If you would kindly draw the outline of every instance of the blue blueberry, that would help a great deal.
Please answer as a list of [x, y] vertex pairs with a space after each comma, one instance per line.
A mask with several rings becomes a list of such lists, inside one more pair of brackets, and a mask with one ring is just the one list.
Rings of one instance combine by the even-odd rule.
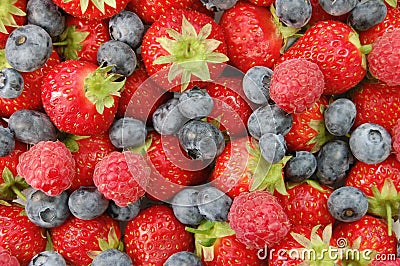
[[116, 249], [109, 249], [104, 251], [103, 251], [92, 260], [91, 266], [108, 266], [112, 265], [123, 266], [133, 266], [133, 264], [131, 258], [124, 252], [120, 251]]
[[181, 251], [173, 254], [165, 261], [164, 266], [203, 266], [203, 264], [200, 258], [195, 255], [194, 253], [185, 251]]
[[134, 71], [137, 64], [137, 60], [136, 55], [133, 49], [127, 44], [123, 42], [114, 40], [110, 40], [102, 44], [99, 48], [97, 54], [97, 58], [98, 64], [102, 66], [106, 66], [113, 65], [112, 72], [126, 76], [130, 76]]
[[224, 136], [221, 131], [216, 127], [210, 123], [204, 121], [192, 120], [187, 123], [182, 127], [178, 133], [178, 138], [180, 143], [182, 147], [192, 159], [201, 160], [212, 160], [216, 157], [221, 154], [225, 146], [225, 141]]
[[323, 8], [325, 12], [334, 16], [338, 16], [343, 15], [349, 12], [355, 7], [358, 2], [358, 0], [319, 0], [319, 5]]
[[369, 123], [364, 123], [355, 129], [351, 134], [349, 143], [352, 154], [353, 153], [354, 157], [363, 162], [369, 164], [375, 164], [379, 163], [383, 161], [390, 155], [391, 149], [391, 145], [392, 141], [391, 136], [383, 127], [377, 124]]
[[310, 0], [275, 0], [276, 15], [286, 26], [296, 28], [300, 28], [306, 25], [310, 19], [312, 14], [312, 6]]
[[334, 141], [327, 142], [320, 150], [317, 156], [317, 170], [316, 174], [318, 179], [320, 183], [330, 186], [335, 186], [340, 185], [345, 178], [350, 167], [354, 160], [350, 150], [349, 145], [345, 141], [339, 140], [332, 140]]
[[313, 175], [316, 170], [317, 166], [317, 160], [315, 156], [311, 152], [305, 151], [298, 151], [295, 155], [289, 159], [284, 168], [285, 172], [285, 178], [290, 181], [295, 182], [301, 182], [309, 178]]
[[351, 100], [344, 98], [339, 98], [328, 105], [328, 108], [325, 110], [324, 115], [325, 125], [327, 129], [332, 135], [339, 136], [343, 136], [350, 132], [351, 128], [354, 123], [356, 115], [356, 109], [355, 105]]
[[349, 24], [357, 31], [365, 31], [383, 21], [387, 14], [387, 7], [384, 2], [385, 1], [379, 0], [360, 0], [354, 8], [350, 13], [348, 20]]
[[53, 228], [58, 226], [64, 223], [70, 215], [70, 212], [68, 206], [68, 193], [65, 191], [60, 194], [56, 196], [48, 196], [43, 192], [39, 190], [33, 189], [28, 195], [26, 201], [25, 209], [28, 217], [32, 222], [41, 227], [46, 228]]
[[72, 192], [69, 198], [68, 202], [68, 206], [72, 214], [76, 217], [83, 220], [90, 220], [99, 216], [103, 214], [107, 210], [109, 202], [95, 187], [81, 187], [76, 190]]
[[144, 144], [146, 139], [147, 131], [145, 123], [139, 120], [129, 117], [125, 117], [118, 119], [114, 122], [109, 131], [109, 137], [113, 145], [118, 148], [125, 149], [133, 148], [138, 147]]
[[29, 24], [17, 28], [13, 31], [12, 31], [7, 40], [5, 50], [6, 60], [12, 67], [21, 72], [31, 72], [40, 68], [46, 63], [52, 52], [52, 40], [49, 34], [42, 28], [35, 25]]
[[1, 98], [12, 99], [17, 98], [22, 92], [24, 88], [24, 80], [21, 74], [16, 70], [12, 68], [5, 68], [0, 71], [0, 96]]
[[107, 212], [112, 218], [118, 221], [125, 222], [129, 221], [136, 217], [138, 214], [140, 210], [141, 201], [139, 200], [134, 203], [130, 204], [125, 207], [121, 207], [117, 205], [116, 205], [114, 201], [110, 200], [108, 205]]
[[28, 266], [66, 266], [66, 262], [64, 258], [58, 252], [54, 251], [43, 251], [43, 252], [36, 254], [30, 261]]
[[137, 48], [140, 44], [145, 31], [144, 25], [140, 18], [133, 12], [124, 10], [117, 14], [112, 17], [109, 22], [109, 31], [110, 37], [114, 40], [120, 41], [125, 43], [129, 45], [133, 49]]
[[27, 19], [29, 24], [33, 24], [41, 27], [48, 32], [48, 34], [52, 37], [58, 36], [64, 31], [65, 27], [65, 15], [62, 13], [60, 8], [55, 4], [54, 4], [52, 0], [28, 0], [26, 8], [27, 12]]
[[232, 203], [232, 199], [222, 191], [214, 187], [207, 187], [200, 190], [197, 196], [197, 205], [200, 213], [207, 219], [211, 221], [215, 221], [222, 222], [227, 221], [227, 217]]
[[216, 12], [230, 9], [232, 7], [239, 1], [237, 0], [201, 0], [201, 1], [206, 8], [212, 11]]
[[181, 113], [186, 117], [190, 119], [200, 118], [207, 117], [211, 112], [213, 108], [214, 104], [212, 97], [208, 94], [206, 90], [199, 88], [195, 86], [194, 88], [185, 91], [180, 95], [178, 107]]
[[201, 214], [197, 205], [197, 201], [198, 191], [194, 189], [190, 188], [184, 188], [176, 194], [173, 198], [171, 203], [174, 214], [177, 219], [182, 223], [186, 225], [193, 225], [191, 226], [199, 225], [204, 218], [205, 217]]
[[344, 222], [352, 222], [356, 221], [360, 219], [367, 213], [368, 209], [368, 200], [365, 194], [357, 188], [349, 186], [344, 186], [334, 190], [329, 197], [327, 202], [328, 210], [333, 217], [337, 220]]
[[10, 117], [8, 122], [9, 128], [15, 133], [15, 138], [21, 142], [28, 144], [36, 144], [41, 141], [53, 141], [57, 140], [57, 130], [51, 121], [47, 114], [37, 111], [25, 109], [21, 109], [13, 113]]
[[8, 128], [3, 128], [5, 127], [0, 126], [0, 157], [4, 157], [10, 154], [11, 154], [15, 147], [15, 141], [13, 132]]
[[156, 131], [162, 135], [172, 135], [177, 133], [181, 128], [188, 120], [179, 110], [178, 106], [179, 100], [175, 98], [172, 98], [165, 103], [160, 105], [155, 111], [152, 116], [153, 126]]
[[242, 86], [246, 97], [252, 102], [256, 104], [267, 104], [270, 97], [269, 93], [271, 77], [273, 72], [270, 68], [262, 66], [254, 66], [247, 71], [243, 78]]
[[272, 163], [272, 164], [277, 163], [283, 159], [285, 155], [286, 151], [286, 144], [285, 140], [283, 136], [279, 134], [279, 135], [272, 133], [264, 133], [259, 140], [259, 144], [261, 153], [263, 157], [267, 162]]

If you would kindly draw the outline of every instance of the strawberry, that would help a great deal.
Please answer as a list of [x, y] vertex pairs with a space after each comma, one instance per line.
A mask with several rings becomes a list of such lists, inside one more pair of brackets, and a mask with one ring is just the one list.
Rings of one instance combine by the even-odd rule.
[[248, 1], [255, 5], [260, 6], [269, 6], [275, 2], [274, 0], [250, 0]]
[[22, 213], [25, 209], [15, 204], [11, 205], [0, 205], [0, 246], [10, 252], [11, 256], [15, 256], [22, 266], [27, 266], [33, 256], [45, 250], [46, 244], [46, 239], [43, 235], [42, 229], [30, 221], [28, 217]]
[[105, 18], [109, 18], [116, 14], [120, 12], [125, 8], [129, 1], [125, 0], [100, 0], [102, 1], [94, 0], [67, 0], [69, 1], [61, 0], [53, 0], [54, 3], [60, 7], [66, 12], [71, 15], [75, 17], [85, 18], [91, 20], [100, 20]]
[[91, 220], [82, 220], [72, 215], [62, 225], [50, 229], [50, 234], [53, 244], [54, 250], [62, 255], [68, 263], [75, 265], [88, 265], [92, 260], [91, 254], [95, 254], [101, 251], [102, 247], [107, 244], [115, 248], [120, 245], [119, 239], [121, 238], [121, 233], [118, 222], [104, 214]]
[[3, 157], [0, 157], [0, 172], [4, 172], [2, 171], [7, 167], [11, 172], [13, 176], [17, 175], [17, 170], [16, 170], [20, 155], [24, 153], [24, 152], [28, 150], [28, 145], [17, 141], [15, 143], [15, 147], [12, 153], [7, 156]]
[[175, 91], [182, 91], [188, 88], [190, 81], [208, 81], [215, 78], [222, 70], [224, 66], [222, 63], [228, 61], [226, 54], [226, 46], [221, 28], [215, 21], [206, 15], [195, 11], [183, 10], [170, 10], [159, 17], [157, 21], [153, 23], [144, 36], [141, 48], [142, 56], [146, 69], [149, 75], [158, 74], [152, 77], [156, 83], [166, 90]]
[[348, 14], [346, 14], [339, 16], [334, 16], [329, 14], [323, 9], [319, 3], [319, 0], [310, 0], [312, 7], [312, 14], [311, 18], [308, 23], [310, 25], [312, 25], [319, 21], [328, 20], [337, 20], [345, 22], [347, 18]]
[[397, 159], [400, 163], [400, 119], [398, 119], [396, 124], [393, 128], [392, 133], [392, 144], [393, 152], [396, 156]]
[[104, 43], [110, 40], [110, 37], [108, 27], [108, 23], [104, 20], [99, 20], [95, 21], [66, 15], [66, 24], [64, 32], [57, 37], [57, 41], [53, 44], [57, 49], [61, 56], [66, 60], [72, 60], [83, 59], [97, 64], [97, 52], [99, 47]]
[[194, 247], [193, 235], [185, 230], [185, 226], [176, 219], [171, 208], [165, 205], [154, 205], [143, 210], [132, 220], [127, 223], [124, 235], [125, 250], [130, 257], [135, 265], [142, 266], [147, 265], [162, 266], [168, 257], [173, 254], [180, 251], [193, 251]]
[[332, 137], [326, 129], [323, 115], [326, 108], [329, 102], [327, 97], [322, 96], [310, 109], [302, 113], [292, 115], [293, 119], [292, 126], [290, 130], [284, 137], [289, 151], [293, 152], [305, 150], [305, 151], [316, 152], [322, 147], [322, 145], [329, 141]]
[[277, 65], [286, 60], [296, 58], [304, 58], [317, 64], [324, 75], [325, 87], [324, 94], [340, 94], [352, 88], [362, 80], [366, 73], [366, 64], [365, 51], [361, 49], [361, 45], [357, 33], [351, 27], [344, 23], [337, 21], [330, 20], [328, 21], [321, 21], [314, 24], [279, 58]]
[[238, 2], [235, 6], [224, 12], [219, 23], [223, 29], [228, 49], [228, 54], [231, 64], [240, 70], [245, 73], [249, 69], [254, 66], [265, 66], [270, 68], [274, 65], [276, 60], [280, 57], [280, 50], [283, 44], [283, 38], [278, 30], [270, 11], [264, 7], [260, 7], [250, 3], [244, 2]]
[[6, 41], [9, 35], [16, 27], [24, 25], [26, 22], [26, 10], [27, 0], [5, 0], [0, 2], [0, 50], [5, 48]]
[[71, 134], [78, 135], [92, 135], [104, 133], [111, 126], [118, 108], [118, 99], [120, 92], [124, 85], [125, 79], [118, 81], [121, 76], [116, 74], [108, 74], [113, 66], [100, 67], [88, 61], [68, 60], [59, 64], [50, 71], [45, 78], [41, 93], [44, 108], [49, 117], [58, 129]]

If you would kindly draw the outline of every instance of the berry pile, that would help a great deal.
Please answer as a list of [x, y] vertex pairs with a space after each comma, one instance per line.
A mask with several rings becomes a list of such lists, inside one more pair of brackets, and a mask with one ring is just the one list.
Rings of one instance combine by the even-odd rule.
[[0, 0], [0, 266], [49, 266], [152, 265], [157, 266], [296, 265], [400, 265], [399, 216], [400, 200], [400, 8], [396, 0], [181, 0]]

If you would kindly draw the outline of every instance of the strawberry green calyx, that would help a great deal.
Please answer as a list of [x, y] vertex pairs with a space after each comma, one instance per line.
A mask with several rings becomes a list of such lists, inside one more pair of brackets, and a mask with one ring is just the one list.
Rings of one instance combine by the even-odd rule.
[[[116, 8], [116, 0], [80, 0], [80, 5], [82, 14], [84, 14], [86, 11], [89, 5], [89, 2], [92, 2], [94, 6], [98, 9], [99, 9], [102, 14], [105, 14], [105, 4], [113, 8]], [[63, 0], [64, 3], [67, 3], [73, 1], [71, 0]]]
[[90, 136], [79, 136], [65, 133], [66, 134], [60, 137], [60, 135], [58, 139], [62, 141], [68, 149], [72, 152], [78, 152], [79, 150], [79, 145], [77, 141], [83, 139], [90, 138]]
[[25, 194], [24, 196], [21, 192], [21, 191], [29, 187], [24, 178], [18, 175], [14, 177], [11, 171], [6, 167], [5, 167], [2, 173], [1, 179], [2, 177], [3, 181], [4, 182], [0, 184], [0, 200], [12, 200], [16, 198], [16, 196], [20, 197], [22, 200], [26, 200]]
[[79, 59], [78, 52], [82, 50], [83, 45], [82, 44], [88, 36], [89, 32], [76, 31], [77, 27], [76, 25], [72, 25], [68, 27], [67, 27], [62, 34], [60, 34], [58, 42], [54, 42], [53, 45], [58, 47], [59, 51], [66, 60], [77, 60]]
[[398, 7], [397, 6], [397, 0], [385, 0], [386, 3], [390, 6], [394, 8]]
[[22, 10], [14, 5], [17, 1], [18, 0], [1, 0], [0, 3], [0, 32], [6, 34], [10, 33], [6, 30], [6, 26], [13, 27], [18, 27], [18, 26], [14, 18], [14, 16], [26, 16], [26, 13]]
[[180, 33], [173, 29], [166, 29], [167, 33], [172, 39], [166, 37], [156, 38], [160, 45], [170, 54], [166, 56], [161, 56], [154, 61], [154, 64], [171, 64], [168, 75], [168, 81], [170, 82], [181, 74], [182, 92], [186, 89], [190, 81], [192, 74], [203, 81], [210, 81], [210, 72], [207, 63], [221, 63], [226, 62], [230, 59], [223, 53], [214, 52], [222, 42], [214, 39], [206, 39], [210, 36], [212, 29], [212, 25], [208, 23], [197, 33], [193, 25], [183, 15], [182, 22], [182, 28]]
[[349, 41], [360, 50], [362, 58], [362, 67], [366, 69], [367, 68], [367, 64], [366, 55], [367, 54], [372, 51], [372, 45], [361, 45], [361, 44], [358, 33], [353, 30], [353, 31], [349, 36]]
[[102, 238], [98, 238], [98, 242], [100, 250], [96, 251], [90, 251], [88, 252], [88, 256], [93, 259], [103, 251], [111, 249], [116, 249], [120, 251], [123, 251], [124, 247], [123, 242], [119, 240], [114, 227], [111, 227], [110, 229], [106, 240]]
[[125, 77], [122, 81], [118, 81], [123, 77], [122, 75], [110, 73], [113, 67], [111, 64], [110, 66], [100, 67], [98, 68], [92, 73], [85, 78], [84, 85], [85, 96], [86, 96], [88, 100], [95, 104], [97, 112], [101, 115], [104, 111], [105, 107], [109, 108], [113, 107], [114, 103], [114, 96], [120, 97], [120, 92], [123, 90], [125, 82]]
[[5, 49], [0, 49], [0, 69], [7, 68], [11, 68], [11, 64], [10, 66], [6, 59], [5, 54]]
[[[319, 151], [322, 146], [334, 138], [334, 136], [329, 133], [326, 128], [324, 120], [313, 120], [308, 123], [309, 127], [316, 131], [317, 132], [316, 136], [311, 139], [307, 142], [307, 145], [314, 145], [311, 150], [312, 153]], [[320, 113], [324, 115], [325, 107], [325, 106], [321, 104], [320, 107]]]

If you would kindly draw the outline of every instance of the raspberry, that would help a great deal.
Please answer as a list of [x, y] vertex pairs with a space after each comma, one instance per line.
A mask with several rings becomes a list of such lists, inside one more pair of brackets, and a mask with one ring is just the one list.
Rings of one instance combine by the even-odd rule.
[[145, 194], [145, 188], [147, 185], [149, 179], [150, 171], [142, 155], [130, 152], [131, 151], [119, 152], [115, 151], [96, 164], [93, 177], [94, 184], [105, 197], [114, 201], [118, 206], [123, 207], [135, 202]]
[[3, 248], [0, 245], [0, 265], [15, 266], [20, 266], [20, 264], [16, 257], [11, 255], [9, 251], [8, 250]]
[[393, 126], [392, 135], [392, 143], [393, 151], [396, 155], [397, 160], [400, 162], [400, 119], [398, 119], [394, 127]]
[[24, 178], [29, 185], [34, 188], [42, 191], [49, 196], [55, 196], [61, 194], [62, 192], [70, 187], [75, 176], [75, 162], [70, 151], [62, 142], [58, 141], [55, 142], [51, 141], [42, 141], [31, 147], [28, 151], [27, 151], [20, 155], [19, 159], [19, 163], [17, 166], [17, 173]]
[[231, 227], [236, 233], [237, 239], [249, 247], [254, 248], [261, 249], [276, 243], [286, 236], [290, 229], [290, 223], [286, 214], [276, 198], [267, 191], [256, 191], [254, 192], [245, 192], [236, 197], [233, 202], [228, 217], [229, 223]]
[[283, 62], [275, 68], [271, 79], [270, 90], [270, 97], [279, 107], [288, 113], [301, 113], [312, 107], [313, 104], [319, 99], [323, 92], [324, 88], [324, 76], [317, 64], [304, 59], [291, 59]]
[[400, 54], [400, 29], [386, 32], [381, 36], [376, 39], [372, 46], [372, 51], [368, 54], [367, 58], [369, 66], [369, 70], [372, 75], [378, 79], [386, 83], [391, 86], [400, 85], [400, 60], [399, 62]]

